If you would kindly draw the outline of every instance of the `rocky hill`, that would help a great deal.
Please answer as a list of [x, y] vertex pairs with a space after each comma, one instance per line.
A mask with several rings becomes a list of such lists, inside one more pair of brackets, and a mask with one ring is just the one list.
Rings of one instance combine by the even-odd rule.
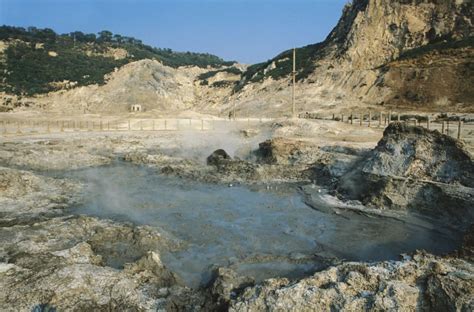
[[195, 76], [205, 71], [196, 67], [184, 69], [177, 69], [166, 66], [156, 60], [150, 60], [146, 59], [128, 64], [118, 69], [112, 74], [106, 77], [107, 83], [101, 86], [93, 85], [76, 88], [68, 91], [56, 92], [36, 98], [36, 103], [51, 110], [72, 113], [95, 113], [102, 112], [106, 113], [127, 112], [132, 104], [142, 104], [146, 110], [156, 109], [162, 111], [184, 110], [192, 108], [195, 102], [195, 95], [193, 89]]
[[[407, 0], [386, 1], [374, 0], [356, 0], [346, 6], [340, 21], [324, 42], [297, 49], [297, 98], [299, 111], [338, 110], [361, 107], [406, 106], [417, 109], [456, 110], [472, 110], [473, 99], [472, 86], [474, 52], [472, 6], [471, 1]], [[283, 111], [288, 111], [290, 96], [291, 51], [286, 51], [270, 61], [250, 67], [239, 84], [237, 97], [240, 103], [250, 109], [262, 99]]]
[[[345, 6], [341, 19], [324, 42], [297, 49], [297, 83], [296, 96], [298, 112], [342, 112], [361, 109], [385, 110], [389, 108], [411, 110], [473, 112], [474, 32], [472, 3], [468, 0], [355, 0]], [[207, 62], [175, 62], [162, 57], [142, 53], [140, 59], [154, 59], [158, 61], [142, 61], [111, 72], [105, 79], [94, 85], [65, 92], [61, 91], [38, 98], [11, 99], [10, 95], [5, 93], [3, 103], [10, 102], [9, 106], [38, 106], [51, 109], [61, 109], [66, 99], [78, 113], [86, 107], [89, 111], [126, 112], [129, 105], [138, 102], [150, 110], [173, 110], [190, 109], [218, 114], [226, 114], [235, 108], [238, 116], [290, 115], [292, 51], [288, 50], [266, 62], [247, 67], [222, 61], [211, 57]], [[80, 80], [69, 82], [69, 89], [83, 84]], [[110, 46], [104, 53], [117, 54], [121, 50], [110, 50], [116, 46]], [[135, 60], [128, 57], [126, 63]], [[202, 64], [216, 67], [210, 69]]]
[[1, 57], [0, 68], [2, 75], [0, 83], [0, 91], [18, 95], [34, 95], [79, 86], [105, 83], [104, 75], [110, 74], [114, 70], [131, 62], [147, 59], [156, 60], [169, 67], [176, 68], [182, 66], [194, 66], [203, 68], [220, 66], [233, 64], [233, 62], [226, 62], [218, 57], [210, 54], [185, 52], [175, 52], [170, 49], [155, 48], [144, 44], [139, 40], [132, 37], [128, 37], [106, 31], [102, 31], [97, 34], [85, 34], [78, 31], [66, 34], [58, 34], [49, 28], [41, 29], [33, 27], [26, 29], [20, 27], [0, 26], [0, 53]]

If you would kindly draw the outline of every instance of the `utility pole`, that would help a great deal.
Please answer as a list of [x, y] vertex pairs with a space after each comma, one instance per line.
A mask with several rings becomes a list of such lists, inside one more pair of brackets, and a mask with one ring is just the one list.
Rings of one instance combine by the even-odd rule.
[[235, 122], [236, 118], [236, 107], [235, 98], [234, 96], [233, 103], [233, 113], [232, 117], [234, 118], [232, 118]]
[[292, 89], [292, 117], [295, 118], [296, 118], [295, 98], [295, 93], [296, 75], [296, 50], [294, 47], [293, 52], [293, 63], [292, 80], [293, 84]]

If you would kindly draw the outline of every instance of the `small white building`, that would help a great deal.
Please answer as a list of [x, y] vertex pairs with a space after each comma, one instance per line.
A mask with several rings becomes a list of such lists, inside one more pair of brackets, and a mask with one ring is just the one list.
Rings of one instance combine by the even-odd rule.
[[143, 111], [142, 106], [138, 104], [135, 104], [131, 106], [131, 112], [139, 112]]

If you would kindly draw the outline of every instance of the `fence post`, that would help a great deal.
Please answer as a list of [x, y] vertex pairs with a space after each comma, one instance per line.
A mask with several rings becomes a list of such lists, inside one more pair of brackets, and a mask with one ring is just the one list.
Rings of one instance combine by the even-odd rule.
[[341, 122], [344, 122], [344, 114], [341, 114]]
[[442, 126], [441, 133], [444, 134], [445, 132], [445, 121], [442, 121]]
[[430, 130], [431, 117], [428, 115], [427, 118], [427, 129]]
[[369, 111], [369, 117], [368, 126], [370, 129], [371, 125], [371, 120], [372, 118], [371, 111]]
[[362, 126], [363, 122], [363, 114], [362, 113], [358, 114], [360, 115], [360, 126]]
[[401, 120], [400, 112], [398, 112], [397, 115], [397, 121], [400, 122]]
[[460, 140], [461, 138], [462, 128], [463, 120], [462, 122], [461, 117], [459, 117], [458, 126], [458, 132], [457, 139]]
[[350, 115], [350, 120], [352, 126], [353, 123], [353, 112], [351, 112]]
[[450, 123], [449, 118], [448, 116], [446, 127], [446, 134], [449, 135], [449, 129]]
[[389, 111], [388, 120], [388, 124], [390, 124], [392, 120], [392, 111]]

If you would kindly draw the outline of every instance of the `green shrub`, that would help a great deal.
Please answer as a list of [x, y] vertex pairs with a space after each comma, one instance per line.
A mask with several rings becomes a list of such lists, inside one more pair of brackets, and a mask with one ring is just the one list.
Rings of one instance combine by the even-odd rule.
[[467, 47], [474, 47], [474, 37], [472, 36], [460, 40], [456, 40], [449, 37], [441, 37], [434, 41], [429, 44], [407, 51], [401, 54], [399, 58], [401, 60], [409, 59], [418, 57], [427, 53], [435, 51], [441, 51], [451, 49], [455, 49]]

